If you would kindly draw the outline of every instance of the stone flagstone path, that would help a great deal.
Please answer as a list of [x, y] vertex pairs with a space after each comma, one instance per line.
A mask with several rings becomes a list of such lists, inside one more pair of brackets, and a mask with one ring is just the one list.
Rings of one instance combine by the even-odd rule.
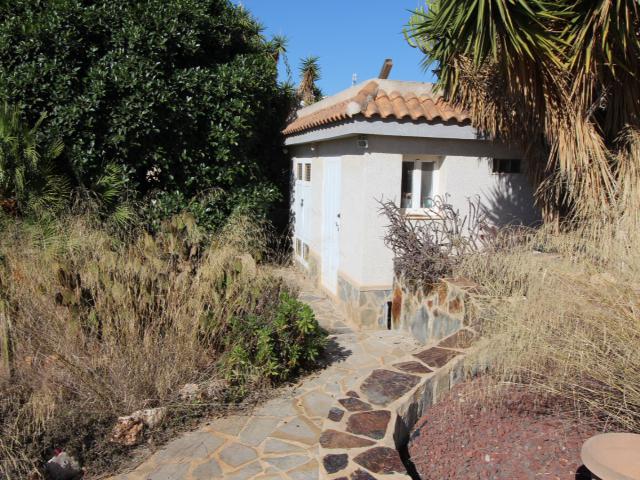
[[[299, 385], [277, 398], [268, 401], [247, 414], [214, 419], [196, 431], [185, 434], [169, 443], [131, 472], [117, 476], [112, 480], [203, 480], [207, 479], [248, 480], [286, 479], [291, 480], [313, 480], [323, 478], [338, 478], [346, 480], [376, 480], [372, 473], [382, 474], [379, 478], [407, 478], [398, 456], [389, 445], [395, 433], [387, 426], [397, 418], [396, 411], [387, 407], [396, 405], [401, 397], [410, 395], [423, 378], [461, 352], [437, 347], [426, 349], [406, 334], [396, 331], [355, 331], [347, 325], [329, 300], [320, 294], [299, 275], [288, 272], [284, 274], [301, 287], [301, 300], [312, 307], [320, 324], [330, 332], [331, 345], [325, 357], [326, 369], [304, 378]], [[459, 347], [450, 341], [446, 347]]]

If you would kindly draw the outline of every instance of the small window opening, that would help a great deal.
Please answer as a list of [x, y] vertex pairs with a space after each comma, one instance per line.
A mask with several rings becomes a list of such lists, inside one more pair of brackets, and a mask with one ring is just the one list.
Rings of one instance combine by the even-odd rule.
[[386, 311], [387, 329], [391, 331], [392, 323], [392, 302], [388, 301], [386, 305]]
[[309, 246], [305, 243], [303, 243], [302, 252], [302, 257], [304, 261], [308, 261], [309, 251]]
[[413, 161], [402, 161], [401, 196], [401, 208], [410, 209], [427, 209], [433, 207], [433, 199], [436, 194], [435, 185], [436, 166], [434, 161], [426, 161], [417, 160]]
[[311, 180], [311, 164], [307, 163], [306, 165], [305, 163], [305, 180], [306, 182], [310, 182]]
[[494, 173], [500, 173], [515, 174], [521, 172], [521, 163], [520, 159], [499, 159], [493, 158], [492, 171]]
[[303, 165], [302, 163], [298, 163], [297, 166], [297, 180], [302, 181], [303, 175]]

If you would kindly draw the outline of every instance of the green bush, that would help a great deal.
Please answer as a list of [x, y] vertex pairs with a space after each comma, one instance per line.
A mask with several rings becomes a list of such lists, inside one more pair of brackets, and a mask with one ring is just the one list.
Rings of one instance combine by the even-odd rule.
[[49, 116], [42, 134], [47, 145], [60, 138], [66, 146], [57, 169], [66, 171], [77, 186], [93, 185], [108, 163], [122, 164], [128, 182], [127, 189], [156, 200], [147, 212], [153, 218], [174, 213], [190, 205], [194, 196], [216, 190], [204, 208], [215, 210], [218, 225], [238, 204], [255, 206], [254, 213], [262, 213], [285, 195], [287, 167], [280, 132], [290, 108], [290, 93], [277, 84], [277, 70], [271, 44], [260, 35], [260, 27], [245, 10], [226, 0], [96, 0], [38, 0], [26, 2], [0, 2], [0, 100], [24, 106], [27, 124], [33, 124], [44, 112]]
[[314, 362], [326, 344], [326, 334], [319, 326], [310, 307], [300, 302], [288, 292], [282, 291], [273, 305], [260, 315], [248, 315], [244, 317], [234, 317], [229, 324], [229, 330], [225, 335], [227, 342], [227, 354], [223, 363], [227, 379], [242, 388], [262, 379], [280, 381], [289, 378]]

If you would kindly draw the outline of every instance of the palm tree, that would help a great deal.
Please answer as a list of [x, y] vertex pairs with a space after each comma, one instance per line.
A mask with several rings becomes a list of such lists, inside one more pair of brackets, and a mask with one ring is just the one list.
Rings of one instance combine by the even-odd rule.
[[284, 63], [287, 74], [288, 79], [292, 78], [291, 77], [291, 68], [288, 59], [287, 55], [287, 50], [289, 42], [288, 38], [284, 35], [274, 35], [269, 43], [269, 46], [272, 53], [272, 56], [276, 64], [282, 59]]
[[282, 35], [274, 35], [270, 42], [270, 46], [273, 53], [272, 54], [274, 59], [277, 64], [281, 56], [285, 56], [287, 51], [288, 44], [288, 40], [286, 36]]
[[5, 104], [0, 109], [0, 203], [5, 210], [16, 212], [31, 209], [59, 207], [63, 204], [68, 193], [68, 182], [64, 177], [54, 173], [54, 162], [61, 154], [63, 150], [63, 145], [61, 141], [56, 141], [51, 145], [44, 147], [40, 144], [38, 131], [46, 116], [42, 115], [33, 127], [29, 128], [22, 123], [19, 108]]
[[297, 90], [297, 95], [301, 103], [305, 105], [309, 105], [317, 101], [322, 98], [322, 91], [317, 87], [316, 82], [321, 78], [320, 74], [319, 57], [315, 56], [309, 56], [301, 60], [300, 72], [301, 74], [301, 80]]
[[640, 110], [640, 65], [639, 8], [637, 0], [429, 0], [427, 7], [414, 12], [405, 30], [409, 43], [425, 53], [424, 66], [437, 65], [437, 86], [447, 98], [469, 110], [475, 126], [500, 139], [521, 145], [530, 164], [532, 177], [537, 186], [537, 197], [548, 219], [562, 214], [575, 216], [607, 214], [613, 206], [625, 204], [620, 194], [640, 196], [637, 159]]
[[135, 217], [132, 207], [126, 200], [128, 185], [124, 167], [113, 163], [106, 164], [101, 175], [87, 187], [77, 186], [72, 190], [70, 180], [56, 163], [60, 160], [64, 144], [59, 140], [46, 147], [40, 144], [39, 130], [47, 115], [42, 115], [33, 127], [29, 128], [22, 122], [20, 108], [4, 104], [0, 109], [0, 209], [12, 214], [32, 214], [43, 220], [71, 205], [71, 200], [75, 199], [74, 211], [89, 210], [99, 214], [116, 224], [124, 225]]

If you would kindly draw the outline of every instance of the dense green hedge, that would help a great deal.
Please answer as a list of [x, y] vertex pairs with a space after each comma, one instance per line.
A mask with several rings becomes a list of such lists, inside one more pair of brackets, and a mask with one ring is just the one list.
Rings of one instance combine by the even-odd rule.
[[270, 44], [260, 34], [260, 28], [247, 12], [225, 0], [33, 0], [22, 2], [0, 1], [0, 101], [23, 105], [27, 122], [33, 123], [43, 112], [49, 114], [43, 129], [48, 141], [61, 137], [66, 147], [60, 165], [79, 186], [92, 184], [108, 163], [124, 165], [129, 187], [141, 197], [155, 198], [149, 216], [162, 217], [188, 205], [214, 218], [223, 219], [231, 208], [240, 205], [262, 209], [283, 195], [287, 165], [282, 152], [280, 132], [289, 109], [290, 96], [277, 84], [277, 70]]

